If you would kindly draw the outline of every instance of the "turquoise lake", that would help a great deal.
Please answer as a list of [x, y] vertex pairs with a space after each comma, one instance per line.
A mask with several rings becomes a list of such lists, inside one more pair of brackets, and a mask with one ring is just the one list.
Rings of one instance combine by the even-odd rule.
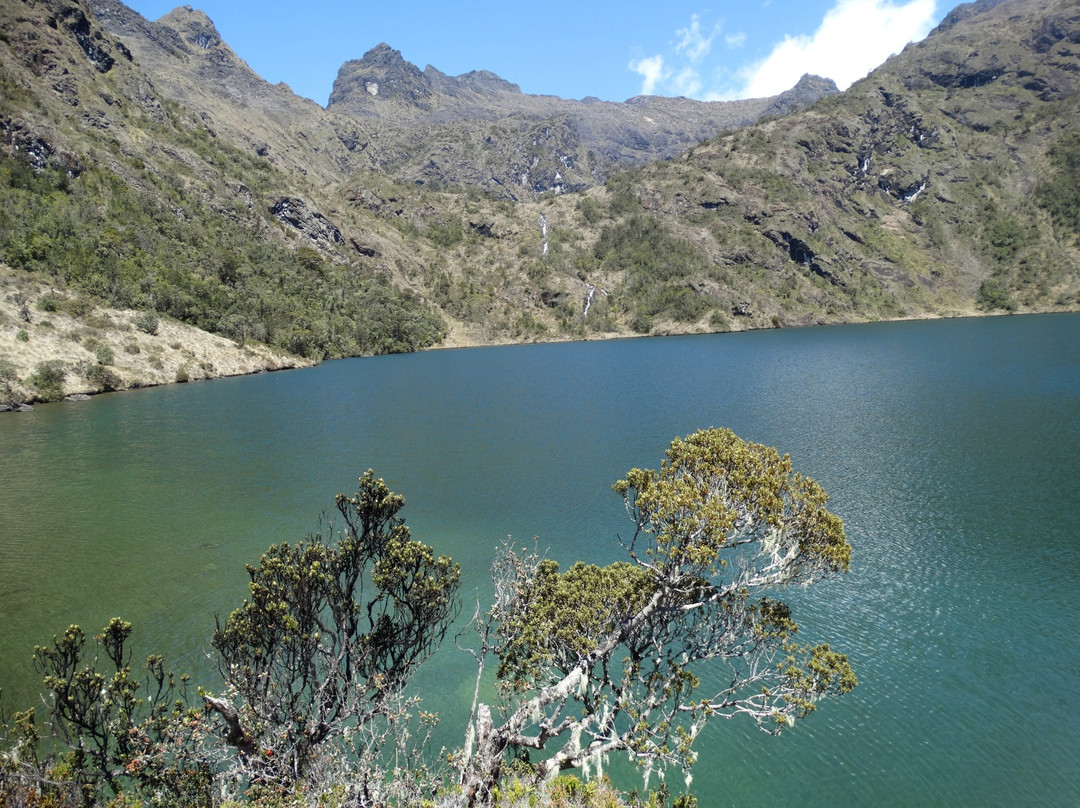
[[[509, 535], [563, 562], [620, 559], [617, 534], [631, 528], [610, 485], [632, 466], [657, 466], [670, 439], [707, 426], [727, 426], [746, 439], [776, 446], [825, 487], [855, 549], [850, 575], [789, 594], [806, 640], [825, 640], [849, 655], [861, 685], [848, 696], [822, 702], [817, 713], [780, 738], [763, 735], [746, 720], [719, 721], [699, 738], [693, 789], [704, 806], [1080, 806], [1080, 314], [858, 325], [703, 336], [457, 350], [329, 362], [312, 369], [136, 391], [0, 416], [0, 684], [8, 712], [34, 703], [31, 649], [76, 621], [92, 632], [116, 614], [134, 622], [137, 657], [154, 651], [210, 689], [219, 686], [205, 657], [216, 614], [223, 617], [245, 597], [248, 564], [273, 542], [298, 540], [316, 527], [319, 515], [370, 466], [409, 501], [404, 514], [415, 536], [462, 563], [464, 614], [486, 595], [493, 549]], [[448, 644], [417, 682], [427, 703], [444, 717], [439, 743], [459, 744], [472, 687], [469, 658]]]

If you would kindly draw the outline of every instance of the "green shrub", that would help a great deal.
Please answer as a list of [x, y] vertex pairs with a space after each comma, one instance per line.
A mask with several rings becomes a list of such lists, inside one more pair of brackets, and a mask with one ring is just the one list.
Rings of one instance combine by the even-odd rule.
[[47, 360], [39, 363], [28, 381], [37, 391], [40, 398], [45, 401], [60, 401], [63, 397], [63, 385], [66, 375], [64, 364], [58, 360]]
[[1036, 187], [1035, 197], [1039, 204], [1050, 212], [1055, 226], [1064, 233], [1075, 237], [1080, 234], [1080, 134], [1074, 132], [1064, 136], [1049, 151], [1050, 163], [1052, 167], [1049, 178]]
[[114, 360], [114, 353], [112, 347], [106, 344], [101, 344], [96, 347], [95, 354], [97, 361], [100, 365], [110, 365]]
[[90, 383], [104, 391], [113, 391], [119, 389], [122, 384], [122, 380], [113, 371], [102, 364], [89, 365], [85, 377]]
[[16, 340], [24, 343], [29, 341], [29, 336], [26, 330], [20, 329], [16, 335]]
[[1001, 310], [1012, 311], [1016, 310], [1016, 304], [1011, 297], [1003, 282], [997, 278], [989, 278], [980, 285], [976, 298], [976, 305], [981, 309], [986, 311]]
[[40, 311], [52, 313], [58, 311], [60, 302], [56, 297], [50, 294], [48, 294], [41, 297], [37, 302], [36, 306]]
[[156, 335], [159, 325], [159, 317], [154, 311], [144, 311], [136, 318], [135, 327], [139, 330], [150, 335]]
[[82, 298], [69, 298], [58, 302], [58, 308], [73, 317], [79, 318], [83, 317], [93, 310], [93, 306], [86, 300]]

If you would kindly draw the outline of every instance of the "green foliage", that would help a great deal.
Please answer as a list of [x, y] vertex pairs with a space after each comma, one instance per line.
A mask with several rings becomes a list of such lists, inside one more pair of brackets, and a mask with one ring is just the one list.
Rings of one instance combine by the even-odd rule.
[[55, 312], [59, 310], [60, 302], [56, 296], [49, 294], [47, 294], [40, 297], [36, 304], [38, 309], [44, 312]]
[[604, 270], [625, 271], [625, 280], [619, 295], [632, 306], [636, 315], [635, 330], [647, 334], [652, 317], [664, 315], [679, 322], [695, 322], [713, 307], [711, 302], [693, 292], [687, 285], [687, 279], [707, 272], [702, 255], [685, 241], [675, 237], [655, 218], [644, 213], [635, 213], [624, 220], [604, 227], [592, 251], [592, 256]]
[[112, 391], [120, 388], [122, 382], [120, 378], [111, 370], [102, 363], [97, 363], [88, 366], [85, 371], [85, 379], [101, 391]]
[[998, 264], [1006, 264], [1014, 260], [1021, 249], [1029, 243], [1029, 237], [1022, 226], [1013, 218], [994, 217], [987, 229], [987, 237], [990, 243], [992, 257]]
[[[846, 657], [825, 645], [803, 646], [795, 641], [798, 629], [788, 605], [771, 596], [775, 588], [810, 583], [848, 570], [851, 552], [841, 520], [825, 508], [828, 499], [819, 485], [792, 470], [790, 459], [771, 448], [742, 441], [729, 430], [709, 428], [672, 442], [658, 470], [631, 469], [615, 486], [636, 529], [623, 544], [630, 559], [603, 567], [580, 563], [561, 573], [556, 562], [505, 546], [492, 571], [498, 597], [481, 626], [482, 648], [496, 657], [502, 719], [495, 726], [489, 707], [475, 703], [477, 752], [464, 763], [462, 783], [485, 806], [499, 781], [503, 752], [544, 751], [532, 774], [537, 782], [562, 769], [587, 766], [613, 752], [625, 752], [647, 771], [672, 765], [687, 772], [696, 759], [693, 740], [711, 717], [746, 714], [766, 732], [776, 733], [812, 712], [821, 696], [848, 692], [858, 684]], [[723, 676], [708, 663], [723, 660]]]
[[113, 617], [88, 648], [87, 637], [79, 626], [72, 625], [61, 635], [54, 636], [50, 645], [35, 647], [34, 660], [48, 694], [50, 733], [72, 751], [59, 757], [44, 742], [32, 711], [15, 716], [20, 736], [17, 749], [23, 757], [7, 755], [6, 761], [20, 761], [29, 782], [34, 782], [61, 805], [77, 800], [86, 806], [99, 803], [106, 793], [119, 794], [126, 784], [145, 795], [144, 806], [188, 805], [206, 803], [212, 775], [208, 763], [197, 754], [198, 715], [187, 709], [186, 679], [166, 670], [161, 656], [148, 657], [142, 677], [133, 675], [129, 645], [131, 624]]
[[987, 311], [999, 310], [1012, 311], [1016, 310], [1016, 304], [1010, 295], [1006, 286], [1000, 278], [993, 277], [981, 282], [976, 298], [976, 305], [981, 309]]
[[522, 581], [521, 599], [531, 604], [527, 611], [512, 616], [500, 625], [500, 649], [497, 677], [515, 690], [522, 691], [533, 686], [552, 666], [566, 674], [606, 634], [641, 608], [651, 591], [650, 582], [644, 569], [626, 562], [620, 562], [604, 567], [578, 562], [564, 573], [559, 573], [556, 561], [544, 560], [529, 581]]
[[780, 529], [789, 535], [774, 538], [789, 543], [798, 556], [786, 560], [795, 572], [797, 562], [828, 572], [847, 572], [851, 554], [840, 519], [825, 509], [828, 497], [815, 481], [794, 473], [789, 455], [781, 456], [774, 448], [743, 441], [728, 429], [710, 429], [673, 441], [659, 471], [633, 469], [612, 488], [622, 496], [641, 534], [651, 542], [646, 554], [652, 563], [662, 564], [665, 569], [680, 568], [700, 575], [721, 572], [725, 564], [720, 557], [734, 534], [759, 542]]
[[56, 360], [47, 360], [38, 363], [34, 372], [28, 379], [29, 384], [37, 390], [38, 395], [43, 401], [50, 402], [59, 401], [64, 397], [63, 384], [66, 377], [66, 370], [63, 362]]
[[[414, 294], [397, 290], [360, 265], [331, 265], [309, 246], [293, 251], [264, 238], [265, 221], [244, 210], [244, 216], [225, 217], [169, 173], [145, 172], [145, 187], [134, 188], [89, 158], [77, 179], [54, 169], [38, 173], [13, 158], [0, 155], [0, 261], [120, 307], [144, 309], [137, 327], [152, 334], [159, 313], [242, 342], [250, 338], [312, 358], [418, 350], [438, 342], [446, 335], [442, 319]], [[62, 309], [80, 297], [59, 302]]]
[[[152, 655], [138, 677], [131, 669], [130, 624], [114, 618], [91, 643], [77, 625], [34, 652], [47, 694], [48, 725], [40, 726], [33, 711], [16, 713], [0, 749], [0, 797], [4, 804], [109, 805], [119, 808], [211, 805], [243, 790], [249, 804], [277, 808], [306, 805], [557, 806], [561, 808], [664, 808], [671, 796], [664, 785], [644, 797], [618, 794], [605, 779], [583, 781], [560, 772], [624, 751], [644, 767], [694, 764], [693, 740], [710, 717], [745, 713], [773, 733], [810, 714], [823, 694], [847, 692], [857, 684], [846, 657], [824, 644], [801, 646], [790, 607], [768, 594], [778, 586], [807, 583], [847, 569], [851, 554], [840, 520], [825, 509], [827, 498], [819, 486], [791, 470], [790, 460], [770, 448], [742, 441], [729, 431], [712, 429], [674, 440], [659, 470], [632, 469], [615, 486], [636, 529], [624, 546], [630, 559], [603, 566], [578, 562], [562, 572], [555, 562], [505, 546], [494, 564], [496, 600], [486, 617], [478, 615], [478, 695], [488, 655], [496, 659], [502, 723], [496, 726], [489, 707], [474, 703], [475, 736], [442, 760], [457, 767], [457, 785], [425, 761], [423, 751], [435, 719], [405, 693], [411, 673], [438, 648], [458, 611], [459, 567], [413, 539], [400, 514], [405, 501], [367, 471], [353, 496], [337, 495], [340, 531], [329, 521], [302, 542], [275, 544], [249, 569], [249, 596], [213, 634], [212, 644], [225, 687], [219, 696], [200, 689], [201, 707], [192, 707], [185, 687]], [[717, 679], [703, 663], [719, 658], [730, 675]], [[670, 804], [694, 808], [694, 797], [683, 794]], [[545, 750], [539, 763], [530, 763], [525, 750]], [[70, 753], [51, 751], [56, 740]]]
[[14, 398], [14, 387], [18, 384], [19, 380], [16, 366], [10, 361], [6, 359], [0, 358], [0, 403], [7, 403], [12, 402]]
[[614, 215], [618, 216], [635, 213], [641, 211], [641, 204], [634, 192], [634, 180], [635, 174], [631, 172], [621, 172], [610, 177], [606, 184], [611, 195], [610, 200], [610, 209]]
[[586, 223], [592, 225], [598, 223], [603, 217], [603, 213], [600, 206], [594, 198], [587, 196], [581, 196], [576, 204], [576, 209], [581, 215]]
[[156, 335], [158, 330], [160, 321], [158, 315], [154, 312], [150, 311], [140, 312], [135, 321], [135, 327], [139, 330], [151, 336]]
[[1055, 226], [1068, 238], [1073, 239], [1080, 237], [1080, 133], [1070, 132], [1061, 138], [1049, 151], [1048, 155], [1052, 171], [1049, 178], [1038, 185], [1035, 196], [1040, 205], [1049, 210]]
[[449, 217], [444, 221], [438, 221], [429, 223], [426, 233], [427, 237], [436, 245], [444, 249], [448, 249], [463, 241], [463, 230], [460, 218], [454, 217]]
[[255, 566], [248, 566], [250, 596], [215, 633], [212, 641], [221, 674], [239, 705], [207, 697], [207, 704], [226, 719], [230, 742], [262, 780], [289, 786], [308, 775], [322, 745], [347, 743], [350, 734], [373, 731], [371, 725], [394, 718], [394, 705], [413, 671], [437, 649], [457, 611], [458, 566], [445, 557], [436, 558], [429, 547], [412, 539], [399, 513], [405, 502], [370, 471], [361, 477], [355, 496], [338, 495], [336, 505], [345, 525], [338, 536], [331, 525], [300, 543], [273, 545]]

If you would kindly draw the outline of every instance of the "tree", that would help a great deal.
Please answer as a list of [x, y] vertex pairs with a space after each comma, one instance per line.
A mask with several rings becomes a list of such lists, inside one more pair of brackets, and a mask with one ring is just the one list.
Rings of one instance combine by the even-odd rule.
[[[822, 695], [848, 692], [857, 682], [846, 657], [823, 645], [800, 645], [790, 607], [773, 597], [775, 588], [810, 583], [848, 570], [851, 551], [840, 519], [827, 510], [825, 492], [773, 449], [741, 440], [728, 430], [711, 429], [673, 441], [659, 470], [632, 469], [614, 485], [634, 528], [622, 545], [628, 558], [606, 566], [578, 563], [563, 571], [555, 561], [505, 545], [494, 563], [495, 603], [473, 621], [479, 632], [476, 687], [465, 745], [454, 756], [456, 783], [422, 757], [433, 719], [405, 691], [411, 674], [438, 648], [458, 612], [459, 567], [413, 539], [399, 514], [405, 501], [368, 470], [354, 495], [335, 499], [343, 527], [327, 522], [300, 543], [273, 545], [249, 571], [249, 596], [214, 633], [212, 644], [226, 688], [193, 708], [158, 656], [148, 658], [144, 685], [130, 672], [129, 624], [115, 618], [95, 640], [93, 655], [77, 625], [34, 653], [49, 695], [51, 734], [74, 751], [64, 762], [39, 756], [45, 744], [32, 711], [17, 713], [7, 750], [0, 751], [0, 799], [16, 803], [44, 793], [64, 804], [104, 802], [106, 788], [147, 805], [209, 805], [223, 793], [244, 789], [256, 804], [279, 805], [283, 794], [309, 805], [329, 799], [358, 806], [436, 804], [494, 806], [498, 787], [519, 787], [523, 773], [554, 789], [560, 769], [587, 768], [612, 753], [625, 753], [648, 773], [660, 766], [690, 770], [697, 757], [692, 742], [709, 718], [747, 715], [766, 731], [776, 733], [812, 712]], [[494, 706], [480, 702], [481, 684], [492, 662], [499, 700]], [[502, 770], [510, 754], [519, 760], [513, 772]]]
[[[443, 785], [442, 770], [428, 772], [421, 753], [435, 719], [403, 692], [411, 674], [438, 646], [458, 612], [459, 567], [413, 538], [399, 513], [406, 501], [367, 471], [353, 496], [337, 495], [336, 506], [344, 524], [339, 531], [330, 521], [300, 543], [273, 545], [249, 571], [249, 598], [218, 627], [211, 641], [226, 690], [217, 695], [202, 691], [199, 708], [189, 707], [185, 676], [178, 684], [158, 655], [148, 658], [145, 685], [131, 673], [130, 624], [114, 617], [88, 650], [86, 634], [75, 625], [33, 655], [48, 694], [50, 730], [43, 735], [32, 711], [15, 714], [11, 729], [0, 711], [0, 741], [11, 737], [0, 753], [0, 804], [18, 804], [46, 793], [63, 806], [78, 798], [86, 805], [102, 803], [106, 786], [114, 793], [132, 790], [145, 805], [211, 805], [228, 788], [277, 805], [283, 792], [329, 793], [358, 806], [414, 803]], [[73, 751], [64, 761], [40, 753], [50, 735]]]
[[[406, 502], [369, 471], [362, 476], [355, 496], [337, 495], [336, 505], [345, 525], [338, 536], [332, 523], [300, 543], [273, 545], [255, 566], [248, 566], [250, 596], [215, 632], [212, 643], [227, 690], [225, 697], [204, 696], [205, 704], [223, 719], [226, 741], [237, 750], [239, 771], [259, 784], [288, 787], [315, 774], [321, 748], [332, 741], [342, 745], [329, 753], [363, 762], [376, 760], [389, 740], [401, 741], [391, 725], [405, 726], [411, 702], [403, 697], [403, 689], [414, 670], [436, 650], [458, 611], [459, 566], [445, 557], [434, 558], [431, 548], [413, 539], [399, 512]], [[358, 803], [373, 804], [369, 793], [382, 787], [383, 769], [373, 764], [355, 784], [363, 793]]]
[[[151, 795], [146, 805], [202, 804], [212, 778], [210, 763], [202, 754], [198, 713], [187, 708], [187, 679], [166, 670], [161, 656], [148, 656], [142, 681], [132, 673], [130, 644], [131, 624], [113, 617], [88, 649], [86, 636], [80, 627], [72, 624], [62, 635], [54, 636], [49, 646], [36, 646], [33, 659], [47, 689], [48, 733], [71, 751], [58, 768], [51, 753], [42, 757], [42, 735], [33, 710], [15, 714], [16, 743], [0, 757], [0, 804], [21, 804], [25, 795], [37, 793], [61, 806], [77, 800], [87, 807], [98, 802], [106, 788], [115, 795], [129, 782]], [[4, 789], [5, 768], [15, 784], [11, 789]], [[57, 768], [64, 770], [64, 776], [55, 776]]]
[[675, 766], [687, 773], [694, 762], [693, 740], [708, 719], [746, 714], [767, 732], [777, 733], [811, 712], [822, 695], [849, 692], [857, 682], [846, 657], [824, 644], [803, 647], [794, 641], [798, 628], [787, 605], [767, 594], [778, 587], [810, 583], [848, 570], [851, 551], [840, 519], [825, 509], [827, 497], [820, 485], [792, 471], [791, 459], [766, 446], [744, 442], [728, 430], [709, 429], [672, 442], [660, 470], [633, 469], [614, 485], [635, 528], [629, 541], [620, 540], [630, 559], [604, 567], [579, 563], [562, 573], [555, 562], [506, 545], [492, 569], [497, 595], [491, 610], [475, 619], [480, 633], [477, 691], [489, 655], [496, 657], [500, 720], [497, 724], [491, 707], [475, 697], [466, 744], [459, 761], [463, 799], [470, 805], [492, 805], [506, 753], [537, 754], [536, 777], [545, 778], [562, 769], [583, 767], [614, 752], [625, 752], [648, 772], [658, 766]]

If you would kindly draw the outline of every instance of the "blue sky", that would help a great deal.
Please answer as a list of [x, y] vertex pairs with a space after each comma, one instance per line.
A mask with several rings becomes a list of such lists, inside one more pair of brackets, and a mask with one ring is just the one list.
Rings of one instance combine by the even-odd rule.
[[[486, 68], [517, 84], [527, 93], [621, 101], [638, 94], [679, 95], [705, 100], [768, 96], [789, 88], [805, 71], [831, 77], [843, 89], [910, 42], [922, 39], [954, 3], [927, 0], [715, 0], [712, 6], [699, 2], [616, 0], [509, 3], [415, 0], [401, 3], [333, 0], [263, 0], [257, 4], [232, 0], [191, 0], [191, 5], [207, 13], [232, 49], [268, 82], [285, 82], [296, 92], [325, 105], [340, 65], [384, 41], [421, 68], [429, 64], [450, 75]], [[153, 21], [177, 5], [167, 0], [128, 0], [130, 6]]]

